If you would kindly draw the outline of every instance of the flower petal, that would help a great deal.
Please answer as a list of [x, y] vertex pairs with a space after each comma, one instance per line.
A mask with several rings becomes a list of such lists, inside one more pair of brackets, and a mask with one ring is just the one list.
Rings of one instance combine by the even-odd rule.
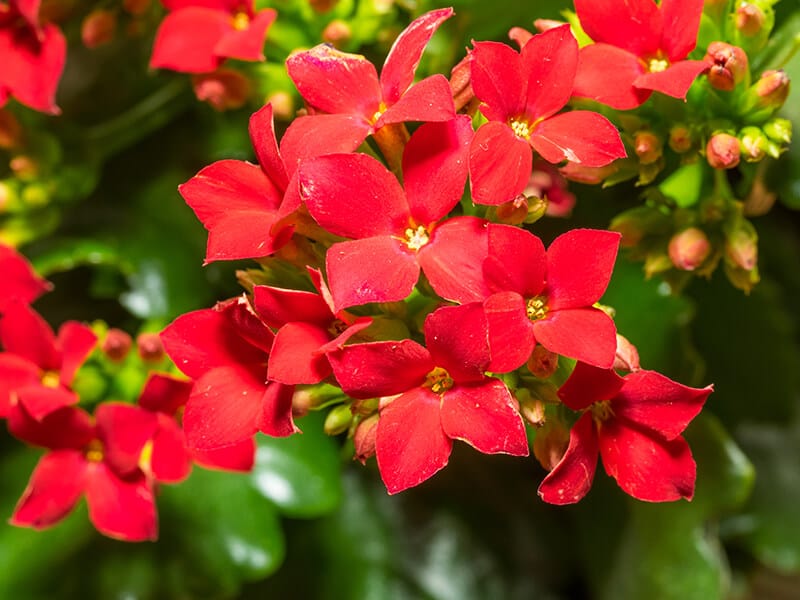
[[10, 353], [2, 352], [0, 356], [0, 418], [6, 418], [18, 400], [16, 393], [19, 389], [40, 383], [40, 370], [38, 366], [25, 358]]
[[375, 127], [378, 128], [388, 124], [412, 121], [435, 122], [452, 120], [456, 116], [452, 92], [448, 81], [442, 74], [435, 74], [420, 81], [408, 89], [398, 101], [383, 112], [375, 122]]
[[609, 400], [617, 394], [624, 384], [624, 380], [613, 369], [596, 367], [579, 361], [570, 376], [558, 391], [559, 397], [566, 406], [575, 411], [580, 411], [595, 403]]
[[389, 493], [393, 494], [418, 485], [446, 466], [452, 449], [452, 442], [443, 431], [440, 421], [440, 398], [426, 389], [414, 388], [394, 400], [381, 411], [376, 434], [376, 456], [380, 473]]
[[676, 61], [684, 59], [695, 48], [704, 4], [703, 0], [662, 0], [660, 10], [663, 20], [663, 30], [661, 44], [662, 49], [665, 50], [670, 61]]
[[490, 290], [494, 292], [513, 291], [525, 298], [531, 298], [540, 294], [545, 286], [546, 256], [544, 245], [540, 239], [528, 231], [519, 227], [499, 224], [490, 224], [488, 228], [488, 255], [483, 264], [483, 272]]
[[595, 42], [604, 42], [627, 50], [642, 57], [656, 52], [659, 48], [662, 32], [662, 16], [656, 3], [650, 0], [574, 0], [575, 9], [583, 29]]
[[327, 330], [314, 324], [299, 322], [292, 322], [284, 325], [277, 332], [269, 358], [268, 369], [268, 376], [270, 380], [286, 384], [312, 384], [320, 382], [332, 372], [327, 359], [324, 354], [319, 353], [320, 347], [329, 341], [331, 337]]
[[443, 306], [429, 314], [425, 320], [424, 328], [426, 345], [436, 365], [445, 369], [456, 382], [482, 381], [490, 361], [487, 319], [481, 303], [474, 302], [457, 306]]
[[618, 47], [602, 43], [594, 43], [580, 49], [578, 68], [572, 96], [590, 98], [619, 110], [628, 110], [638, 107], [649, 98], [651, 92], [633, 87], [634, 80], [645, 72], [644, 66], [637, 55]]
[[669, 440], [673, 439], [682, 433], [689, 423], [700, 411], [709, 395], [713, 390], [713, 385], [700, 389], [688, 387], [673, 381], [661, 374], [653, 371], [641, 370], [625, 376], [625, 384], [612, 402], [612, 409], [617, 417], [647, 428]]
[[526, 103], [525, 73], [523, 69], [521, 56], [508, 45], [497, 42], [476, 42], [470, 54], [470, 82], [475, 95], [482, 102], [481, 111], [488, 120], [503, 122], [522, 115]]
[[240, 30], [232, 26], [218, 41], [213, 48], [213, 52], [217, 56], [247, 61], [264, 61], [263, 47], [268, 30], [278, 14], [274, 9], [265, 9], [259, 11], [250, 21], [247, 28]]
[[521, 50], [522, 69], [527, 79], [527, 88], [524, 114], [531, 122], [552, 116], [568, 103], [571, 94], [578, 63], [578, 44], [571, 32], [569, 25], [565, 25], [548, 30], [532, 37]]
[[532, 324], [526, 315], [524, 298], [515, 292], [501, 292], [489, 296], [484, 303], [484, 308], [489, 330], [489, 341], [491, 360], [488, 370], [497, 373], [504, 373], [512, 371], [526, 363], [536, 343]]
[[674, 501], [683, 498], [689, 500], [693, 497], [696, 474], [696, 465], [688, 445], [682, 437], [667, 441], [660, 438], [650, 437], [645, 433], [627, 426], [621, 421], [612, 418], [604, 422], [599, 433], [599, 442], [600, 452], [606, 472], [617, 480], [620, 487], [628, 494], [640, 500], [654, 502]]
[[602, 368], [609, 368], [613, 365], [616, 351], [616, 330], [613, 320], [601, 310], [592, 308], [580, 308], [550, 311], [545, 319], [533, 322], [534, 335], [537, 341], [550, 351]]
[[154, 412], [161, 412], [168, 415], [173, 415], [187, 402], [193, 386], [193, 382], [164, 373], [150, 372], [137, 402], [141, 407]]
[[97, 436], [103, 444], [104, 461], [121, 477], [126, 477], [131, 473], [138, 470], [140, 458], [145, 445], [155, 434], [158, 424], [157, 414], [137, 406], [115, 402], [104, 402], [96, 408], [95, 415]]
[[477, 384], [457, 385], [445, 393], [441, 405], [441, 425], [448, 437], [465, 441], [481, 452], [488, 454], [502, 453], [518, 456], [528, 456], [529, 450], [524, 424], [513, 399], [506, 385], [498, 379], [488, 379]]
[[15, 301], [6, 307], [5, 313], [0, 319], [0, 341], [7, 352], [15, 354], [32, 362], [44, 371], [60, 371], [61, 357], [56, 344], [56, 338], [51, 328], [41, 316], [33, 309], [25, 304]]
[[173, 417], [160, 413], [158, 417], [158, 428], [152, 440], [152, 450], [149, 468], [152, 476], [159, 482], [172, 483], [177, 483], [187, 478], [191, 470], [192, 464], [192, 458], [186, 446], [186, 439], [183, 431]]
[[84, 411], [76, 407], [64, 407], [50, 413], [41, 419], [35, 419], [23, 408], [19, 408], [10, 412], [8, 419], [8, 428], [10, 433], [19, 439], [33, 445], [55, 449], [81, 449], [89, 443], [95, 436], [95, 429], [91, 417]]
[[77, 371], [94, 349], [97, 343], [97, 337], [89, 327], [74, 321], [68, 321], [59, 328], [56, 344], [62, 353], [60, 375], [60, 382], [66, 386], [71, 384]]
[[87, 467], [87, 463], [81, 451], [64, 449], [51, 452], [41, 458], [33, 472], [29, 482], [10, 519], [10, 524], [40, 529], [52, 525], [64, 518], [74, 507], [84, 491]]
[[588, 493], [591, 488], [597, 464], [598, 450], [598, 440], [591, 413], [585, 413], [573, 426], [570, 432], [570, 438], [569, 445], [563, 457], [555, 467], [543, 480], [538, 489], [539, 496], [547, 503], [559, 505], [573, 504], [579, 501]]
[[202, 450], [194, 449], [192, 452], [195, 462], [206, 468], [243, 472], [247, 472], [251, 471], [255, 460], [256, 444], [254, 438], [249, 438], [237, 444], [216, 449], [210, 450]]
[[254, 307], [260, 318], [270, 327], [278, 328], [289, 322], [297, 321], [315, 324], [319, 326], [327, 326], [333, 321], [334, 315], [321, 295], [316, 293], [306, 291], [286, 289], [263, 285], [256, 285], [253, 290], [254, 302]]
[[271, 381], [267, 386], [261, 398], [261, 413], [258, 425], [258, 431], [273, 437], [286, 437], [300, 431], [294, 423], [292, 415], [292, 400], [295, 388], [291, 385], [286, 385]]
[[529, 181], [533, 160], [529, 145], [526, 141], [516, 136], [510, 127], [504, 123], [490, 121], [482, 125], [476, 132], [470, 146], [469, 163], [469, 171], [472, 197], [475, 203], [489, 205], [499, 205], [514, 199], [523, 192]]
[[599, 300], [605, 292], [611, 277], [621, 237], [619, 233], [600, 230], [582, 229], [574, 229], [560, 236], [553, 241], [547, 251], [547, 285], [548, 307], [553, 310], [590, 306]]
[[694, 81], [709, 65], [705, 61], [695, 60], [687, 60], [674, 63], [665, 70], [660, 72], [645, 73], [634, 80], [633, 85], [640, 89], [657, 91], [667, 95], [685, 100], [689, 89]]
[[346, 114], [319, 114], [295, 118], [289, 126], [281, 139], [281, 151], [289, 176], [294, 174], [300, 161], [325, 154], [354, 152], [366, 138], [371, 129], [369, 123], [359, 116]]
[[556, 164], [564, 160], [580, 164], [586, 167], [598, 167], [607, 165], [615, 160], [626, 156], [626, 152], [618, 131], [608, 119], [595, 112], [578, 110], [556, 115], [541, 122], [536, 126], [530, 138], [530, 144], [546, 161]]
[[86, 475], [86, 495], [90, 520], [99, 531], [107, 536], [126, 541], [135, 541], [156, 540], [158, 531], [157, 517], [153, 490], [143, 474], [124, 479], [120, 478], [103, 462], [89, 463]]
[[78, 395], [64, 386], [52, 387], [39, 384], [20, 388], [16, 390], [16, 395], [19, 402], [34, 419], [40, 420], [52, 412], [61, 408], [74, 405], [78, 403], [79, 399]]
[[195, 73], [205, 73], [213, 71], [221, 64], [223, 58], [215, 53], [215, 46], [224, 35], [232, 28], [230, 23], [231, 17], [225, 12], [209, 8], [193, 6], [183, 8], [167, 14], [162, 21], [156, 34], [150, 64], [150, 68], [164, 68], [180, 72]]
[[248, 132], [260, 166], [270, 181], [274, 184], [278, 191], [286, 189], [289, 178], [278, 145], [274, 126], [273, 109], [272, 105], [268, 103], [250, 116], [248, 128]]

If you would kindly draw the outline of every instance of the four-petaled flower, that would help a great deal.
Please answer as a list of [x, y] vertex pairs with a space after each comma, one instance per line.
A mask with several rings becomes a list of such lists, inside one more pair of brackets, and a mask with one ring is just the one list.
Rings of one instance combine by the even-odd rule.
[[571, 376], [559, 390], [559, 397], [568, 408], [584, 412], [571, 429], [568, 449], [560, 461], [541, 483], [538, 493], [544, 501], [555, 504], [571, 504], [583, 498], [591, 487], [599, 455], [606, 471], [626, 493], [640, 500], [655, 502], [673, 501], [682, 498], [691, 499], [694, 493], [696, 466], [687, 443], [681, 434], [702, 408], [713, 387], [698, 389], [679, 384], [656, 372], [645, 370], [634, 371], [623, 378], [610, 369], [601, 369], [579, 362]]

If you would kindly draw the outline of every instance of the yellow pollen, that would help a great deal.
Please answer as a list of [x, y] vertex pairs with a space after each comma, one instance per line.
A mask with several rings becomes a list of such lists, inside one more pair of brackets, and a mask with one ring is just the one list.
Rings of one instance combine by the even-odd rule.
[[669, 67], [669, 63], [666, 59], [654, 58], [649, 61], [648, 66], [648, 71], [652, 73], [665, 71]]
[[422, 247], [427, 244], [430, 240], [429, 234], [425, 228], [419, 225], [416, 229], [410, 227], [405, 230], [405, 244], [412, 250], [417, 251]]
[[529, 139], [531, 134], [530, 127], [529, 123], [526, 121], [513, 119], [509, 124], [516, 136], [526, 139]]
[[99, 462], [103, 461], [104, 455], [102, 442], [97, 439], [93, 439], [88, 445], [85, 450], [85, 456], [88, 461], [93, 462]]
[[376, 122], [386, 110], [387, 108], [388, 107], [384, 104], [386, 103], [381, 102], [378, 109], [373, 115], [370, 121], [370, 124], [375, 124]]
[[42, 375], [41, 380], [42, 385], [49, 388], [58, 388], [60, 384], [60, 377], [58, 372], [52, 371], [47, 371]]
[[244, 12], [237, 12], [232, 20], [232, 24], [233, 28], [239, 31], [245, 30], [249, 27], [250, 19], [248, 15]]
[[595, 403], [590, 408], [593, 418], [598, 424], [603, 422], [615, 415], [609, 401], [604, 401]]
[[454, 383], [448, 372], [444, 369], [440, 367], [436, 367], [427, 375], [423, 387], [429, 388], [433, 393], [440, 394], [445, 392], [453, 387]]
[[546, 302], [546, 297], [542, 296], [537, 296], [528, 300], [526, 304], [526, 316], [532, 321], [543, 319], [547, 314], [548, 310]]
[[151, 470], [151, 466], [153, 449], [153, 440], [148, 440], [144, 446], [142, 450], [140, 455], [138, 464], [140, 469], [148, 474]]

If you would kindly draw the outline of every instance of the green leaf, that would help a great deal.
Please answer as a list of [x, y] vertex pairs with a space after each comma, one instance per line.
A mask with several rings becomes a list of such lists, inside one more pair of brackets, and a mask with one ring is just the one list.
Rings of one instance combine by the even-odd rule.
[[678, 168], [675, 172], [670, 175], [658, 186], [661, 192], [666, 196], [673, 199], [679, 207], [686, 208], [690, 207], [696, 204], [700, 199], [703, 180], [703, 175], [705, 168], [701, 161], [697, 161]]
[[278, 506], [283, 513], [296, 517], [315, 517], [329, 513], [340, 504], [342, 497], [341, 471], [338, 446], [335, 440], [324, 433], [322, 427], [324, 419], [321, 413], [308, 415], [297, 423], [303, 432], [283, 439], [259, 435], [256, 462], [251, 478], [255, 489]]

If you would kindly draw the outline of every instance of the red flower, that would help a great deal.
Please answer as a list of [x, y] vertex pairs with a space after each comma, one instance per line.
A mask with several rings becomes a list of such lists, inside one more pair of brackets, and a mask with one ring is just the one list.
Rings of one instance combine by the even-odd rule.
[[239, 445], [252, 438], [257, 431], [273, 436], [287, 436], [297, 431], [292, 419], [292, 401], [293, 387], [267, 381], [267, 360], [274, 336], [264, 323], [253, 313], [246, 298], [240, 297], [218, 304], [215, 308], [195, 311], [180, 316], [161, 333], [165, 349], [180, 370], [196, 381], [182, 419], [189, 447], [194, 450], [207, 451]]
[[[205, 262], [269, 256], [291, 238], [292, 229], [281, 225], [280, 219], [299, 205], [295, 175], [298, 164], [302, 159], [329, 152], [350, 152], [360, 144], [361, 140], [339, 136], [339, 127], [331, 123], [348, 120], [348, 116], [335, 115], [296, 118], [284, 134], [279, 149], [275, 134], [272, 106], [268, 104], [251, 116], [249, 128], [250, 136], [260, 165], [238, 160], [221, 160], [206, 167], [179, 188], [180, 193], [209, 232]], [[278, 213], [283, 202], [290, 207]], [[315, 123], [313, 131], [309, 129], [312, 119]]]
[[332, 299], [319, 271], [309, 268], [309, 273], [318, 293], [259, 285], [253, 289], [255, 310], [268, 326], [278, 329], [269, 356], [268, 371], [269, 379], [286, 384], [317, 384], [332, 373], [326, 356], [327, 352], [343, 345], [351, 337], [372, 324], [372, 319], [367, 317], [357, 318], [342, 311], [335, 313]]
[[496, 205], [512, 200], [524, 191], [530, 177], [532, 162], [531, 147], [550, 163], [559, 163], [565, 160], [587, 166], [603, 166], [626, 154], [616, 128], [603, 116], [589, 111], [572, 111], [556, 115], [570, 100], [578, 61], [578, 46], [567, 25], [533, 36], [518, 53], [507, 45], [495, 42], [477, 42], [471, 54], [471, 83], [476, 97], [482, 102], [481, 111], [489, 121], [476, 131], [470, 150], [469, 168], [473, 199], [478, 203]]
[[696, 389], [681, 385], [656, 372], [640, 370], [621, 378], [613, 370], [600, 369], [579, 362], [571, 376], [559, 391], [559, 396], [567, 407], [584, 413], [571, 429], [569, 446], [562, 459], [540, 484], [539, 494], [544, 501], [555, 504], [569, 504], [579, 501], [590, 490], [599, 454], [607, 473], [614, 478], [625, 492], [639, 500], [659, 502], [693, 498], [696, 466], [687, 443], [681, 434], [690, 422], [699, 412], [713, 388]]
[[226, 58], [248, 61], [264, 61], [263, 46], [267, 31], [277, 15], [274, 9], [255, 11], [251, 0], [161, 0], [170, 13], [164, 18], [157, 32], [150, 64], [154, 68], [162, 68], [191, 73], [208, 73], [218, 68]]
[[695, 48], [704, 0], [664, 0], [658, 5], [652, 0], [575, 0], [575, 8], [583, 29], [596, 43], [581, 48], [579, 65], [573, 95], [591, 98], [617, 109], [625, 110], [640, 106], [654, 90], [673, 97], [685, 99], [687, 91], [697, 76], [709, 67], [703, 60], [686, 60], [687, 55]]
[[485, 221], [471, 217], [458, 217], [439, 223], [460, 200], [466, 178], [465, 153], [472, 133], [469, 116], [460, 116], [449, 122], [424, 124], [413, 135], [406, 146], [403, 158], [404, 191], [394, 176], [374, 158], [362, 154], [330, 155], [307, 161], [298, 169], [301, 193], [309, 212], [321, 226], [333, 233], [354, 240], [333, 244], [326, 254], [327, 272], [335, 309], [375, 302], [403, 300], [412, 290], [422, 268], [435, 291], [444, 298], [461, 302], [480, 300], [478, 287], [482, 280], [479, 260], [485, 253]]
[[51, 289], [51, 284], [45, 280], [37, 276], [30, 265], [21, 254], [17, 253], [13, 248], [0, 244], [0, 273], [2, 273], [3, 283], [0, 292], [0, 314], [14, 301], [18, 301], [22, 303], [31, 303], [43, 293]]
[[57, 338], [48, 324], [30, 306], [17, 302], [11, 302], [0, 321], [0, 341], [6, 350], [0, 354], [0, 417], [7, 417], [16, 404], [21, 404], [33, 418], [40, 419], [52, 411], [78, 402], [78, 396], [69, 388], [78, 369], [94, 348], [97, 340], [93, 332], [86, 326], [73, 321], [66, 322], [60, 327]]
[[400, 394], [381, 410], [376, 433], [376, 455], [381, 475], [389, 493], [397, 493], [425, 481], [447, 464], [454, 439], [464, 440], [482, 453], [505, 453], [517, 456], [528, 456], [528, 446], [523, 423], [511, 394], [500, 380], [484, 376], [490, 360], [485, 319], [479, 302], [457, 306], [442, 307], [428, 316], [425, 322], [426, 348], [411, 340], [374, 342], [346, 346], [329, 354], [335, 375], [343, 390], [354, 398], [363, 399]]
[[592, 306], [605, 292], [611, 276], [621, 236], [615, 232], [580, 229], [570, 231], [556, 238], [546, 252], [540, 239], [525, 230], [508, 225], [490, 224], [489, 228], [488, 255], [483, 264], [487, 286], [491, 294], [484, 303], [489, 326], [489, 336], [492, 353], [491, 371], [504, 372], [514, 370], [526, 362], [537, 342], [549, 350], [607, 369], [613, 365], [616, 349], [616, 329], [608, 314]]
[[9, 428], [12, 434], [25, 441], [51, 449], [40, 460], [10, 520], [11, 524], [41, 529], [57, 523], [71, 511], [82, 496], [86, 495], [91, 523], [104, 535], [127, 541], [155, 540], [157, 536], [157, 520], [152, 485], [139, 465], [143, 449], [152, 436], [156, 426], [154, 415], [137, 407], [120, 403], [104, 403], [97, 408], [94, 422], [88, 414], [76, 407], [64, 407], [39, 420], [33, 418], [23, 409], [14, 412], [9, 419]]
[[324, 43], [309, 50], [291, 55], [287, 60], [287, 70], [304, 99], [313, 109], [324, 113], [353, 115], [356, 119], [342, 127], [342, 135], [359, 135], [362, 142], [367, 135], [388, 124], [410, 121], [448, 121], [456, 115], [449, 82], [442, 74], [436, 74], [414, 83], [414, 75], [426, 45], [441, 23], [454, 14], [451, 7], [428, 12], [415, 20], [399, 35], [387, 57], [379, 78], [373, 64], [363, 56], [341, 52]]
[[53, 24], [42, 24], [39, 19], [40, 0], [9, 0], [8, 4], [0, 4], [0, 53], [3, 63], [0, 72], [0, 106], [4, 105], [9, 97], [14, 97], [20, 102], [36, 110], [57, 115], [60, 111], [55, 102], [55, 93], [66, 61], [66, 41], [61, 31]]

